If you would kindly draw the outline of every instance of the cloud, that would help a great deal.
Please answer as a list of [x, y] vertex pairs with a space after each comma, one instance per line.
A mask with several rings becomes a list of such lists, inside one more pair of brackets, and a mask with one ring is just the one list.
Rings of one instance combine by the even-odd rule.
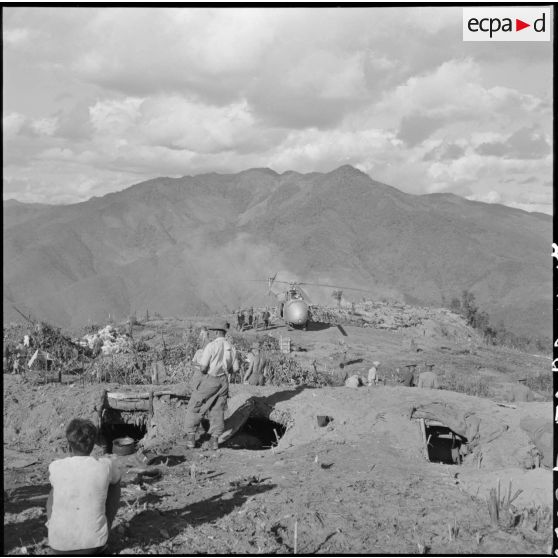
[[488, 203], [500, 203], [502, 200], [502, 196], [496, 190], [492, 190], [486, 193], [467, 196], [467, 200], [468, 199], [472, 201], [478, 201]]
[[535, 130], [535, 128], [529, 128], [525, 127], [516, 131], [512, 134], [504, 141], [497, 141], [482, 143], [476, 148], [477, 152], [483, 155], [522, 159], [538, 159], [543, 158], [550, 153], [550, 146], [544, 134]]
[[13, 28], [11, 29], [3, 29], [2, 37], [4, 45], [11, 47], [17, 47], [23, 45], [29, 41], [31, 34], [29, 29], [23, 28]]
[[26, 122], [26, 118], [24, 115], [17, 113], [13, 112], [3, 116], [3, 133], [5, 138], [9, 138], [18, 135], [22, 130]]
[[90, 119], [92, 125], [96, 132], [105, 135], [118, 136], [127, 131], [137, 122], [141, 114], [140, 109], [143, 102], [141, 98], [128, 97], [124, 99], [99, 101], [89, 109]]
[[[4, 165], [13, 188], [21, 187], [28, 201], [34, 188], [38, 200], [50, 199], [78, 201], [157, 176], [178, 176], [212, 171], [237, 172], [252, 167], [271, 167], [279, 171], [326, 171], [349, 162], [375, 178], [411, 193], [446, 191], [471, 196], [500, 193], [503, 203], [519, 202], [521, 190], [538, 183], [550, 200], [551, 156], [551, 45], [501, 45], [463, 44], [461, 36], [461, 8], [450, 7], [271, 9], [139, 8], [7, 8], [3, 11], [5, 44]], [[526, 65], [520, 76], [517, 71], [519, 57]]]
[[142, 109], [141, 129], [147, 144], [164, 146], [174, 149], [180, 149], [203, 153], [220, 152], [226, 150], [239, 148], [244, 141], [248, 141], [255, 128], [255, 121], [248, 104], [244, 101], [218, 107], [190, 101], [177, 96], [153, 98], [143, 104]]
[[53, 136], [58, 127], [58, 123], [56, 117], [45, 117], [34, 120], [30, 124], [31, 128], [34, 132], [36, 134], [40, 136]]
[[55, 134], [60, 138], [74, 142], [80, 142], [91, 139], [94, 129], [90, 116], [90, 105], [88, 100], [80, 100], [73, 102], [67, 107], [62, 108], [55, 113], [58, 123], [58, 127]]
[[440, 117], [424, 115], [425, 114], [418, 114], [414, 115], [409, 115], [402, 118], [398, 134], [398, 138], [405, 142], [409, 147], [413, 147], [421, 143], [443, 124], [444, 120]]
[[453, 160], [461, 158], [466, 153], [466, 148], [462, 145], [451, 142], [442, 142], [441, 144], [426, 153], [423, 157], [423, 161], [432, 161]]

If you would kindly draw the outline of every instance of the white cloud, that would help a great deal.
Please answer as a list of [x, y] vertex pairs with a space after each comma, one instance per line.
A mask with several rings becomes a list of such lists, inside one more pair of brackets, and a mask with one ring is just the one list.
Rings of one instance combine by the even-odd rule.
[[40, 118], [33, 121], [30, 124], [31, 129], [39, 136], [53, 136], [58, 127], [58, 122], [57, 118], [53, 117], [43, 117], [45, 118]]
[[[54, 199], [75, 200], [156, 176], [192, 174], [209, 171], [234, 172], [256, 166], [270, 166], [277, 170], [326, 171], [345, 163], [356, 165], [378, 179], [412, 193], [451, 191], [469, 196], [500, 196], [503, 203], [544, 204], [551, 198], [549, 185], [540, 188], [546, 198], [533, 201], [520, 198], [529, 178], [543, 184], [551, 178], [552, 155], [546, 152], [551, 136], [550, 45], [521, 46], [522, 64], [537, 53], [537, 63], [529, 66], [529, 84], [516, 77], [518, 47], [464, 45], [461, 39], [461, 9], [436, 7], [325, 9], [92, 8], [5, 8], [5, 112], [3, 120], [5, 163], [15, 189], [18, 177], [26, 177], [26, 200], [36, 186], [38, 199], [51, 187]], [[507, 147], [506, 156], [482, 153], [484, 143], [497, 151]]]
[[89, 109], [91, 123], [97, 133], [113, 136], [117, 136], [130, 129], [140, 117], [140, 108], [144, 100], [140, 98], [129, 97], [122, 100], [107, 100], [99, 101]]
[[17, 47], [26, 43], [29, 41], [31, 34], [29, 29], [23, 28], [14, 28], [10, 29], [4, 29], [2, 33], [2, 38], [5, 45], [13, 47]]
[[494, 190], [492, 190], [484, 194], [480, 194], [467, 196], [467, 199], [474, 201], [478, 201], [488, 203], [499, 203], [503, 200], [501, 194]]
[[24, 115], [17, 113], [9, 113], [3, 117], [3, 133], [5, 138], [17, 135], [22, 129], [26, 122], [26, 118]]
[[242, 144], [243, 140], [253, 132], [255, 122], [248, 105], [245, 101], [218, 107], [190, 101], [176, 96], [170, 97], [156, 97], [145, 103], [142, 112], [141, 130], [147, 144], [166, 146], [173, 149], [182, 149], [200, 152], [218, 152], [224, 150], [233, 149]]

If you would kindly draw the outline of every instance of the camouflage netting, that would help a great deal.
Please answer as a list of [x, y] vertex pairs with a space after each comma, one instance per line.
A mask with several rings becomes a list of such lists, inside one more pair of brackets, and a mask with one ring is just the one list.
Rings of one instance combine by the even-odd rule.
[[[6, 358], [5, 367], [10, 370], [18, 345], [21, 363], [25, 369], [28, 362], [37, 349], [48, 354], [52, 360], [52, 368], [64, 372], [69, 372], [81, 367], [82, 362], [87, 362], [92, 355], [90, 348], [82, 346], [63, 334], [60, 329], [45, 322], [38, 322], [35, 326], [14, 324], [3, 328], [4, 357]], [[30, 335], [30, 347], [23, 347], [23, 339], [25, 335]]]
[[164, 376], [159, 379], [159, 383], [171, 384], [189, 381], [194, 372], [194, 368], [189, 357], [189, 348], [180, 345], [170, 347], [151, 349], [145, 346], [140, 351], [136, 347], [129, 351], [103, 355], [99, 355], [89, 366], [87, 370], [87, 378], [91, 381], [103, 382], [107, 381], [120, 382], [124, 384], [151, 384], [151, 364], [157, 362], [164, 364]]

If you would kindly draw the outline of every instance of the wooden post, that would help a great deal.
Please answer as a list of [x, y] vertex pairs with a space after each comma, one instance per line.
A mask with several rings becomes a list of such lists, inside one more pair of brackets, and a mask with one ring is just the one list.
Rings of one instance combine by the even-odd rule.
[[80, 361], [81, 374], [82, 386], [83, 388], [85, 386], [84, 371], [83, 354], [80, 353], [79, 355]]
[[425, 454], [425, 459], [428, 460], [428, 441], [426, 435], [426, 430], [425, 419], [419, 419], [419, 421], [421, 432], [423, 443], [424, 450]]
[[149, 419], [147, 427], [149, 430], [149, 426], [153, 417], [154, 412], [153, 405], [153, 399], [154, 393], [153, 395], [153, 390], [149, 390]]
[[107, 390], [102, 388], [99, 402], [97, 406], [98, 422], [98, 427], [99, 431], [101, 430], [102, 420], [102, 415], [104, 408], [106, 404]]

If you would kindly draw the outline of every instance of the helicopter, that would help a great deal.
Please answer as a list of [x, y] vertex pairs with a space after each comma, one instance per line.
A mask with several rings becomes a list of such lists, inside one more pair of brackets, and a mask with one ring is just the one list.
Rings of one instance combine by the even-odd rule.
[[[302, 329], [306, 331], [311, 318], [309, 307], [311, 303], [310, 298], [307, 293], [303, 290], [302, 285], [308, 286], [325, 287], [358, 291], [370, 293], [370, 291], [363, 289], [328, 284], [293, 281], [284, 281], [276, 279], [278, 272], [274, 276], [269, 277], [265, 280], [254, 279], [251, 281], [267, 282], [268, 286], [268, 294], [273, 294], [279, 299], [279, 314], [286, 324], [293, 327]], [[271, 289], [275, 284], [287, 285], [286, 289], [279, 294]]]

